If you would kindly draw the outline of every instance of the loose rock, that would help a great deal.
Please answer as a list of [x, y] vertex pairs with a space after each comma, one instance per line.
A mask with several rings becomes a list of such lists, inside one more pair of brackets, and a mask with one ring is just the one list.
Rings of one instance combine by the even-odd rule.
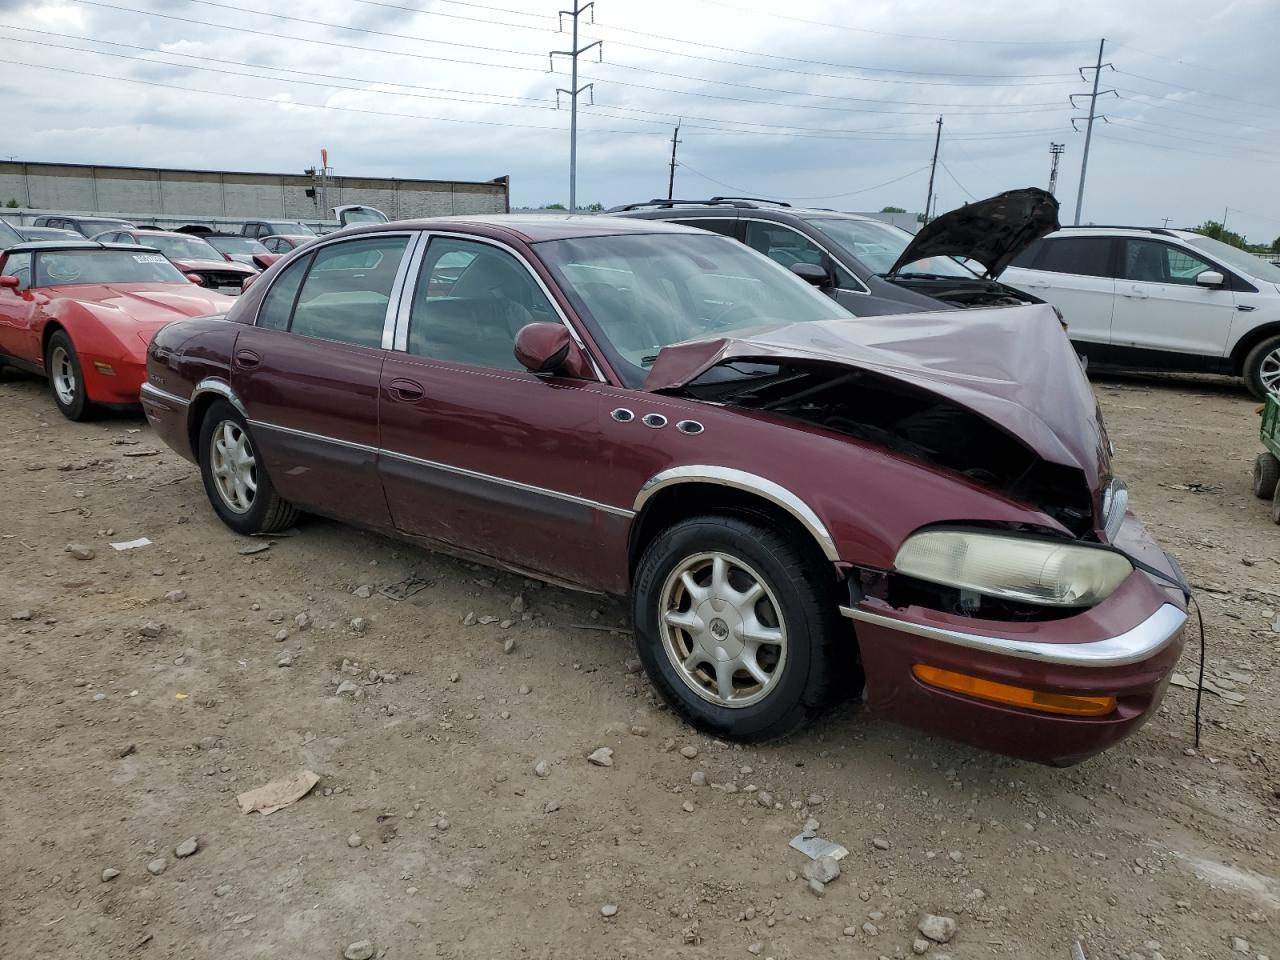
[[178, 844], [175, 850], [175, 856], [180, 859], [192, 856], [198, 851], [199, 847], [198, 837], [191, 837]]
[[359, 634], [365, 633], [368, 629], [370, 622], [367, 618], [361, 617], [356, 617], [350, 620], [350, 626], [351, 630]]
[[358, 848], [362, 845], [363, 841], [362, 837], [357, 833], [353, 832], [348, 836], [347, 841], [348, 847], [353, 849]]
[[101, 878], [102, 882], [105, 883], [114, 879], [120, 875], [120, 870], [113, 868], [107, 868], [102, 871]]
[[690, 777], [690, 781], [692, 785], [701, 787], [706, 785], [707, 781], [707, 776], [705, 772], [700, 770], [692, 773]]
[[33, 612], [28, 609], [24, 609], [14, 612], [11, 616], [11, 620], [18, 621], [29, 621], [33, 619]]
[[810, 892], [816, 897], [821, 898], [825, 897], [826, 893], [825, 884], [816, 879], [809, 879], [807, 885]]
[[312, 621], [308, 613], [304, 612], [298, 614], [294, 619], [295, 626], [300, 630], [307, 630], [311, 625]]
[[164, 872], [167, 866], [167, 862], [163, 857], [152, 860], [147, 866], [147, 871], [154, 876], [159, 876]]
[[292, 654], [286, 650], [277, 658], [276, 665], [283, 668], [292, 666], [293, 662]]
[[547, 778], [550, 774], [550, 767], [546, 760], [539, 760], [535, 765], [534, 769], [535, 775], [541, 778]]
[[350, 680], [343, 679], [339, 684], [336, 690], [336, 695], [341, 697], [345, 695], [355, 697], [362, 694], [362, 690], [360, 686]]
[[363, 940], [354, 942], [348, 945], [343, 954], [345, 960], [370, 960], [374, 955], [375, 951], [373, 943], [368, 940]]
[[839, 877], [841, 872], [839, 864], [833, 857], [823, 856], [806, 864], [803, 869], [803, 874], [807, 879], [819, 881], [824, 884], [830, 883]]
[[152, 621], [148, 621], [141, 626], [138, 631], [141, 636], [152, 639], [159, 637], [163, 631], [162, 625]]
[[689, 745], [691, 746], [685, 746], [680, 748], [680, 754], [687, 759], [694, 759], [698, 755], [698, 751], [696, 747]]
[[85, 545], [77, 543], [71, 543], [66, 546], [65, 551], [71, 554], [73, 558], [84, 561], [93, 560], [96, 556], [96, 552], [91, 548]]
[[591, 764], [603, 767], [612, 767], [614, 763], [613, 758], [613, 750], [608, 747], [601, 747], [589, 754], [587, 758]]
[[359, 585], [353, 592], [354, 596], [361, 599], [367, 599], [371, 597], [373, 592], [372, 586], [368, 585]]
[[928, 951], [931, 945], [930, 941], [926, 939], [918, 937], [913, 940], [912, 947], [913, 954], [922, 955]]
[[183, 590], [177, 589], [168, 592], [164, 595], [167, 602], [174, 603], [179, 603], [183, 601], [187, 598], [187, 593]]
[[923, 914], [916, 929], [927, 938], [938, 943], [948, 943], [956, 933], [957, 927], [956, 921], [949, 917], [927, 914]]
[[230, 884], [220, 884], [215, 890], [215, 896], [221, 898], [226, 896], [233, 892], [233, 886]]
[[684, 801], [682, 804], [682, 810], [687, 813], [693, 813], [695, 809], [694, 804], [690, 801]]
[[862, 932], [868, 936], [873, 937], [878, 935], [880, 931], [876, 925], [870, 922], [864, 922], [861, 927]]
[[513, 637], [509, 637], [504, 642], [503, 649], [504, 654], [511, 654], [516, 647], [516, 639]]
[[874, 848], [884, 851], [889, 850], [891, 845], [887, 839], [881, 838], [875, 838], [872, 842]]
[[600, 912], [603, 917], [608, 918], [614, 917], [618, 911], [617, 905], [613, 904], [605, 904], [600, 908]]
[[[1251, 949], [1250, 943], [1245, 939], [1237, 936], [1233, 936], [1230, 941], [1232, 951], [1237, 953], [1248, 954]], [[1280, 617], [1277, 617], [1278, 621], [1280, 621]]]

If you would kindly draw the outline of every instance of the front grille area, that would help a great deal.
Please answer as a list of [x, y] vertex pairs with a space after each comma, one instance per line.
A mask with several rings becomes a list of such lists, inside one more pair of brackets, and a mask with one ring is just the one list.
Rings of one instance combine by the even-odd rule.
[[221, 271], [199, 271], [198, 274], [202, 279], [204, 286], [216, 289], [220, 287], [233, 287], [240, 289], [247, 275], [239, 272]]

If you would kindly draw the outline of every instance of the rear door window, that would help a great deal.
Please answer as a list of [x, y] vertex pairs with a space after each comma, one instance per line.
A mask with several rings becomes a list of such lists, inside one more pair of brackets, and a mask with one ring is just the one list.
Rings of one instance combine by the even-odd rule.
[[1035, 263], [1035, 269], [1058, 273], [1098, 277], [1112, 277], [1113, 273], [1110, 266], [1111, 239], [1106, 237], [1061, 237], [1042, 241], [1044, 245]]
[[824, 264], [825, 253], [816, 243], [791, 228], [778, 224], [752, 220], [746, 222], [745, 239], [746, 244], [788, 268], [798, 263]]
[[380, 235], [330, 244], [315, 252], [310, 271], [303, 283], [294, 308], [290, 331], [296, 334], [368, 347], [380, 347], [395, 277], [409, 240], [407, 235]]
[[719, 217], [715, 218], [682, 219], [673, 221], [688, 226], [694, 227], [727, 236], [735, 237], [736, 217]]
[[287, 329], [297, 295], [310, 263], [310, 257], [303, 257], [286, 267], [274, 282], [265, 297], [259, 309], [256, 325], [263, 328], [279, 330]]

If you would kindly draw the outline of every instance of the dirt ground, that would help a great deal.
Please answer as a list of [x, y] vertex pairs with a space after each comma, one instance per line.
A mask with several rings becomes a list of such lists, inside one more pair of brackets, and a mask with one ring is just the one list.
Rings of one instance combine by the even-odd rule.
[[[787, 742], [743, 750], [696, 735], [660, 706], [634, 663], [622, 605], [527, 582], [313, 518], [260, 553], [214, 519], [194, 468], [160, 445], [140, 415], [118, 414], [81, 426], [60, 417], [41, 382], [9, 372], [0, 383], [0, 656], [0, 956], [7, 958], [338, 958], [357, 940], [389, 958], [911, 957], [922, 912], [955, 918], [956, 935], [931, 958], [1068, 958], [1075, 939], [1096, 958], [1280, 957], [1280, 722], [1274, 705], [1280, 686], [1280, 532], [1247, 487], [1257, 439], [1253, 404], [1238, 386], [1206, 380], [1106, 379], [1096, 384], [1134, 507], [1197, 584], [1208, 638], [1208, 668], [1227, 695], [1205, 695], [1202, 749], [1192, 751], [1194, 691], [1173, 686], [1157, 716], [1131, 740], [1076, 768], [1057, 770], [1011, 761], [869, 719], [852, 704]], [[808, 861], [787, 845], [809, 817], [851, 852], [820, 900], [795, 876]], [[268, 817], [238, 811], [235, 795], [304, 768], [321, 777], [311, 794]], [[429, 585], [398, 603], [379, 592], [413, 574]], [[604, 745], [614, 749], [612, 768], [589, 765], [585, 755]], [[1179, 670], [1194, 679], [1198, 647], [1193, 635]], [[109, 544], [142, 537], [152, 545], [117, 553]], [[194, 836], [199, 852], [179, 860], [174, 848]], [[65, 551], [74, 542], [94, 551], [86, 561]], [[780, 809], [759, 806], [757, 790], [771, 792]], [[336, 695], [345, 679], [360, 693]]]

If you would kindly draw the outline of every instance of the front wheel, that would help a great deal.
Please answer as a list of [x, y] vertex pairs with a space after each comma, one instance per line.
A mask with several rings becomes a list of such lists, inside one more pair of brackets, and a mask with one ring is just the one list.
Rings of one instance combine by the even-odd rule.
[[833, 578], [815, 550], [780, 528], [770, 528], [741, 517], [710, 515], [683, 520], [659, 534], [645, 551], [638, 565], [633, 590], [633, 612], [639, 656], [655, 686], [683, 719], [716, 735], [752, 742], [782, 737], [803, 725], [827, 707], [841, 681], [856, 688], [860, 682], [852, 663], [852, 636], [838, 615]]
[[296, 521], [297, 509], [277, 494], [260, 460], [245, 418], [226, 400], [217, 400], [210, 406], [201, 424], [199, 440], [199, 457], [202, 477], [208, 498], [222, 521], [238, 533], [248, 535], [276, 532], [286, 528]]
[[56, 330], [50, 338], [45, 351], [45, 367], [56, 405], [63, 415], [73, 421], [82, 421], [90, 418], [96, 409], [86, 395], [83, 375], [78, 355], [70, 338], [64, 330]]
[[1254, 463], [1252, 483], [1252, 489], [1254, 496], [1263, 499], [1271, 498], [1275, 492], [1280, 481], [1280, 461], [1271, 452], [1262, 452], [1257, 455]]
[[1253, 347], [1245, 358], [1242, 371], [1247, 387], [1256, 398], [1263, 399], [1269, 394], [1280, 397], [1280, 336], [1273, 336], [1265, 339]]

